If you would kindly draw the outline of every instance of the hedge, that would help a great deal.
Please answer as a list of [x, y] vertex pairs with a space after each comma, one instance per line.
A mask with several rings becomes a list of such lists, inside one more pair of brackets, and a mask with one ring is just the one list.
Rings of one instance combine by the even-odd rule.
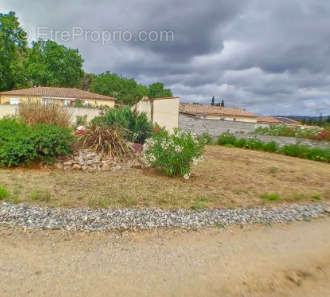
[[0, 120], [0, 167], [10, 167], [24, 165], [32, 161], [40, 161], [50, 163], [59, 155], [65, 155], [71, 153], [74, 139], [73, 133], [69, 128], [65, 128], [52, 125], [44, 124], [28, 126], [14, 119], [7, 118]]
[[220, 145], [231, 146], [242, 148], [271, 152], [296, 157], [318, 161], [325, 162], [330, 162], [330, 148], [328, 149], [315, 148], [305, 145], [296, 144], [288, 145], [281, 147], [274, 141], [270, 142], [264, 142], [256, 138], [250, 138], [246, 139], [242, 138], [237, 138], [233, 135], [228, 133], [223, 134], [217, 139], [216, 144]]

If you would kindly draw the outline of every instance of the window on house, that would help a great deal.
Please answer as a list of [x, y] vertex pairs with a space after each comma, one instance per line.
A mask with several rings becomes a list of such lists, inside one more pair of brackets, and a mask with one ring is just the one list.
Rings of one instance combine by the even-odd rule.
[[41, 100], [42, 104], [47, 105], [55, 103], [54, 102], [54, 100], [49, 98], [42, 98], [42, 102]]
[[10, 98], [10, 104], [12, 105], [16, 105], [20, 103], [20, 99], [18, 98]]

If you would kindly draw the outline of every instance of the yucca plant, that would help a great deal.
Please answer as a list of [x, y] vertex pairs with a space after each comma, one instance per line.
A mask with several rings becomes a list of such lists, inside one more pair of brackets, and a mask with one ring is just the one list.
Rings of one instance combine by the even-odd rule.
[[91, 124], [91, 125], [87, 127], [83, 134], [78, 136], [78, 142], [80, 146], [87, 149], [91, 149], [103, 155], [109, 156], [113, 158], [116, 157], [121, 157], [128, 154], [132, 154], [132, 151], [125, 140], [125, 135], [126, 131], [122, 127], [113, 125], [113, 126]]

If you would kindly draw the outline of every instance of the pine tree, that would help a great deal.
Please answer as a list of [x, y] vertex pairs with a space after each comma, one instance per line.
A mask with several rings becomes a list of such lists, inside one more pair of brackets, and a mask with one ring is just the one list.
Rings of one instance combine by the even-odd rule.
[[215, 104], [215, 97], [213, 96], [211, 101], [211, 105], [214, 106]]

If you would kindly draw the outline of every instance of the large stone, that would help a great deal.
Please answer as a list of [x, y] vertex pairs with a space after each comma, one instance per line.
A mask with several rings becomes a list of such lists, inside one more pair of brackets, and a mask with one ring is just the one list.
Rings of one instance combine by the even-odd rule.
[[107, 163], [103, 164], [103, 166], [101, 168], [102, 171], [110, 171], [111, 170], [111, 166], [108, 164]]
[[55, 167], [58, 169], [63, 169], [63, 164], [59, 162], [57, 163], [55, 163]]
[[89, 153], [86, 155], [86, 159], [91, 160], [95, 158], [96, 156], [97, 158], [97, 154], [95, 153]]
[[72, 168], [74, 170], [81, 170], [81, 166], [77, 164], [74, 164]]

